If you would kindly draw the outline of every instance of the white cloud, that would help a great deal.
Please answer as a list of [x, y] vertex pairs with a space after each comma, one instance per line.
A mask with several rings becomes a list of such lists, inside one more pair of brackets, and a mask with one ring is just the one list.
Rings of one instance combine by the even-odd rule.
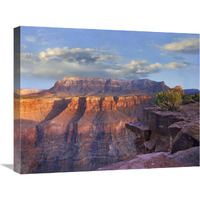
[[23, 67], [22, 73], [27, 74], [31, 74], [35, 76], [42, 77], [49, 77], [55, 79], [59, 79], [65, 76], [87, 76], [92, 77], [93, 75], [97, 77], [100, 76], [105, 77], [106, 75], [105, 68], [111, 67], [118, 58], [117, 56], [111, 55], [106, 51], [87, 48], [87, 49], [76, 48], [70, 49], [68, 47], [58, 48], [51, 49], [49, 48], [41, 52], [37, 55], [29, 53], [21, 53], [22, 69]]
[[31, 36], [26, 36], [25, 39], [26, 41], [31, 42], [35, 42], [36, 41], [35, 37]]
[[116, 75], [116, 76], [129, 78], [134, 77], [140, 78], [141, 77], [147, 77], [149, 74], [156, 73], [160, 72], [162, 69], [166, 68], [174, 70], [187, 69], [194, 69], [194, 66], [190, 66], [190, 63], [189, 63], [185, 61], [181, 63], [175, 62], [171, 62], [167, 64], [162, 64], [157, 62], [152, 64], [147, 64], [149, 63], [145, 60], [141, 60], [137, 61], [136, 60], [132, 60], [129, 64], [124, 65], [120, 68], [116, 70], [114, 69], [107, 69], [107, 72], [111, 74], [112, 75]]
[[179, 41], [174, 42], [166, 44], [162, 46], [158, 45], [156, 46], [163, 50], [168, 51], [184, 53], [189, 54], [195, 54], [199, 53], [199, 39], [197, 38], [188, 38], [186, 39], [179, 39]]
[[176, 62], [172, 62], [167, 64], [162, 64], [158, 62], [150, 64], [148, 64], [147, 60], [132, 60], [130, 63], [122, 65], [123, 64], [116, 64], [119, 58], [119, 57], [111, 54], [110, 52], [101, 50], [87, 48], [87, 49], [76, 48], [70, 49], [67, 46], [62, 48], [57, 48], [51, 49], [49, 48], [41, 52], [37, 55], [30, 53], [22, 53], [21, 56], [22, 73], [25, 74], [45, 78], [51, 78], [57, 80], [61, 79], [65, 76], [87, 77], [106, 78], [118, 78], [133, 79], [146, 77], [152, 73], [156, 73], [160, 72], [163, 68], [167, 68], [172, 70], [187, 69], [191, 68], [190, 64], [185, 61], [181, 63]]
[[165, 65], [166, 68], [175, 69], [177, 70], [183, 68], [183, 64], [175, 62], [172, 62]]
[[124, 65], [123, 69], [128, 69], [128, 71], [130, 70], [135, 73], [140, 74], [144, 74], [153, 72], [157, 72], [161, 67], [161, 64], [157, 63], [149, 65], [148, 64], [146, 60], [142, 60], [138, 61], [132, 60], [131, 63]]
[[65, 47], [61, 48], [55, 48], [53, 49], [49, 48], [45, 50], [47, 51], [40, 52], [39, 57], [42, 60], [49, 60], [58, 59], [70, 62], [84, 63], [86, 64], [100, 62], [113, 61], [119, 59], [117, 58], [119, 57], [108, 54], [108, 52], [100, 50], [93, 49], [87, 48], [86, 49], [76, 48], [69, 49], [68, 47]]
[[185, 61], [181, 62], [183, 63], [171, 62], [163, 66], [166, 68], [177, 70], [182, 69], [193, 69], [196, 67], [192, 66], [191, 65], [189, 62]]
[[146, 60], [142, 60], [136, 61], [137, 60], [132, 60], [129, 64], [123, 65], [119, 69], [115, 70], [114, 68], [112, 69], [107, 69], [107, 72], [113, 75], [119, 76], [119, 78], [122, 77], [128, 78], [137, 77], [135, 78], [145, 77], [152, 73], [156, 73], [160, 71], [163, 66], [159, 63], [150, 64], [150, 66]]

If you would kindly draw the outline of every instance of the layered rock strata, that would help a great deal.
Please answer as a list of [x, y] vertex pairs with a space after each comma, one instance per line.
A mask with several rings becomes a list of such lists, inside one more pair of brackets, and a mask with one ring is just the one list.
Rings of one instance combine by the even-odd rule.
[[91, 96], [87, 97], [46, 98], [24, 98], [16, 99], [15, 103], [20, 105], [19, 115], [15, 115], [15, 123], [19, 125], [15, 127], [15, 153], [19, 156], [15, 156], [15, 163], [20, 163], [17, 169], [22, 173], [56, 172], [67, 171], [72, 171], [93, 170], [117, 162], [131, 158], [137, 154], [134, 143], [135, 135], [129, 130], [125, 128], [125, 123], [138, 119], [142, 119], [142, 109], [152, 104], [151, 96], [144, 95], [138, 96], [118, 96], [96, 97]]
[[48, 93], [59, 94], [65, 93], [69, 96], [80, 96], [80, 95], [84, 96], [84, 95], [88, 96], [95, 95], [95, 96], [100, 95], [129, 95], [134, 93], [153, 94], [157, 94], [155, 93], [162, 91], [170, 89], [168, 88], [170, 87], [166, 86], [164, 82], [160, 82], [152, 81], [148, 79], [130, 80], [107, 79], [88, 78], [64, 77], [61, 81], [57, 81], [53, 87], [49, 90], [48, 89]]

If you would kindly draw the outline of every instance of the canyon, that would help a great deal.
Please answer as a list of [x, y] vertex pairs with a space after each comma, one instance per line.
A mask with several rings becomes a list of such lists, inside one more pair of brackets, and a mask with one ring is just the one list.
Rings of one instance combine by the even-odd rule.
[[24, 95], [23, 91], [17, 91], [23, 94], [16, 93], [14, 98], [15, 110], [15, 136], [14, 134], [15, 146], [14, 150], [15, 156], [15, 171], [22, 173], [34, 173], [49, 172], [94, 170], [104, 166], [130, 158], [137, 154], [134, 142], [135, 135], [125, 127], [125, 123], [131, 121], [142, 118], [142, 114], [141, 110], [147, 106], [152, 105], [153, 102], [151, 94], [148, 94], [141, 93], [142, 88], [149, 87], [149, 93], [161, 90], [167, 86], [162, 82], [159, 83], [148, 80], [128, 81], [130, 80], [112, 80], [84, 78], [65, 78], [60, 81], [56, 82], [54, 86], [48, 90], [36, 93]]
[[143, 149], [139, 149], [135, 142], [138, 135], [124, 125], [130, 122], [142, 122], [144, 118], [143, 109], [154, 105], [156, 93], [162, 91], [170, 89], [164, 82], [157, 82], [146, 79], [136, 80], [129, 80], [105, 79], [66, 77], [59, 81], [57, 81], [53, 87], [48, 90], [33, 90], [27, 91], [19, 90], [15, 93], [14, 104], [14, 144], [14, 170], [20, 173], [36, 173], [86, 171], [96, 170], [115, 163], [123, 162], [143, 153]]
[[[20, 99], [20, 119], [16, 115], [15, 122], [15, 148], [16, 158], [15, 162], [20, 164], [19, 168], [21, 173], [51, 172], [64, 171], [70, 171], [93, 170], [111, 163], [117, 162], [131, 157], [136, 154], [135, 146], [133, 141], [135, 136], [132, 132], [125, 128], [125, 123], [141, 117], [141, 109], [151, 103], [151, 97], [147, 95], [142, 96], [124, 97], [74, 97], [62, 99], [54, 98], [46, 99], [42, 98], [30, 99]], [[16, 142], [20, 140], [20, 145]]]

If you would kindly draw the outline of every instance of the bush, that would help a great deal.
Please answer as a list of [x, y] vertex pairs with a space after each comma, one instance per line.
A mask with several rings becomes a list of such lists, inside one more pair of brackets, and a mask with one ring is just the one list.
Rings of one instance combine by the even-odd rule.
[[184, 105], [192, 103], [196, 103], [194, 102], [199, 101], [199, 96], [200, 95], [196, 94], [195, 95], [191, 97], [192, 96], [186, 95], [182, 95], [182, 100], [183, 98], [182, 104]]
[[190, 100], [186, 99], [185, 98], [182, 102], [183, 106], [184, 105], [190, 104]]
[[181, 94], [182, 95], [184, 95], [184, 91], [181, 86], [175, 86], [175, 87], [170, 90], [172, 90], [177, 92]]
[[185, 100], [187, 100], [192, 97], [189, 96], [187, 95], [182, 95], [182, 99]]
[[155, 104], [165, 110], [178, 110], [180, 108], [180, 104], [182, 100], [180, 92], [176, 91], [174, 91], [173, 89], [171, 90], [160, 92], [156, 95], [156, 99], [157, 98], [155, 103], [157, 103]]
[[199, 93], [195, 94], [192, 98], [194, 101], [199, 102]]

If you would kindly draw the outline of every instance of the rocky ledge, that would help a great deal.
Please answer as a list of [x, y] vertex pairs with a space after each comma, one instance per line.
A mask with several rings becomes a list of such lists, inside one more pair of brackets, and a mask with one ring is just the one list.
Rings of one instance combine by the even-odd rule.
[[195, 146], [199, 146], [199, 103], [189, 105], [180, 107], [182, 108], [178, 111], [162, 111], [159, 107], [155, 107], [145, 108], [143, 112], [143, 120], [140, 122], [136, 121], [127, 123], [125, 126], [136, 134], [136, 138], [135, 143], [138, 148], [138, 152], [142, 153], [163, 152], [167, 152], [174, 153], [178, 151], [187, 149]]
[[136, 146], [137, 153], [139, 154], [131, 159], [113, 164], [99, 169], [97, 170], [133, 169], [156, 168], [176, 167], [199, 166], [199, 105], [198, 103], [192, 104], [181, 107], [180, 111], [163, 111], [156, 107], [145, 108], [143, 114], [143, 120], [126, 123], [126, 127], [135, 133], [136, 138], [134, 142]]
[[180, 167], [200, 166], [199, 165], [199, 147], [192, 147], [192, 148], [185, 150], [177, 152], [178, 153], [171, 154], [167, 152], [160, 152], [148, 154], [138, 155], [132, 159], [125, 161], [120, 162], [101, 168], [98, 169], [98, 171], [105, 170], [111, 170], [138, 169], [159, 168]]

